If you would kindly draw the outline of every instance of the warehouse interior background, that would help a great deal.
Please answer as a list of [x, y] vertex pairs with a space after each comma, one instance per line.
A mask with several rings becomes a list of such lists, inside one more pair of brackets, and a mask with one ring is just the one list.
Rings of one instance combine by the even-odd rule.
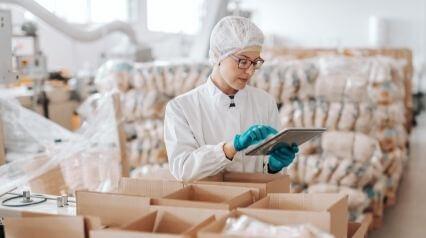
[[[310, 145], [316, 153], [301, 155], [293, 167], [289, 169], [292, 192], [308, 192], [312, 182], [298, 178], [302, 159], [324, 158], [328, 147], [325, 141], [366, 135], [377, 143], [381, 158], [381, 175], [372, 175], [363, 182], [338, 182], [335, 189], [317, 189], [321, 192], [344, 191], [349, 194], [349, 219], [360, 223], [368, 221], [368, 237], [423, 237], [426, 231], [424, 224], [426, 217], [426, 193], [422, 188], [426, 182], [425, 145], [426, 115], [424, 111], [426, 102], [426, 0], [261, 0], [73, 0], [0, 0], [1, 28], [0, 45], [0, 109], [0, 201], [29, 188], [31, 192], [55, 196], [65, 193], [73, 198], [75, 190], [86, 189], [102, 192], [122, 177], [143, 178], [155, 175], [169, 180], [167, 160], [163, 139], [164, 105], [171, 99], [202, 83], [209, 74], [208, 54], [211, 29], [221, 18], [230, 15], [244, 16], [252, 20], [264, 33], [265, 72], [261, 70], [252, 84], [276, 95], [282, 118], [287, 117], [287, 110], [298, 111], [292, 98], [284, 96], [286, 75], [276, 82], [272, 79], [274, 70], [284, 68], [306, 73], [308, 79], [312, 66], [317, 75], [309, 102], [300, 101], [306, 109], [313, 99], [317, 108], [323, 99], [341, 97], [332, 89], [318, 92], [319, 82], [325, 78], [351, 80], [361, 77], [366, 64], [377, 68], [376, 74], [389, 69], [389, 76], [402, 78], [382, 81], [380, 76], [361, 83], [374, 105], [379, 113], [367, 119], [370, 125], [358, 130], [355, 121], [349, 126], [335, 122], [333, 127], [323, 124], [331, 133], [337, 133]], [[360, 117], [364, 101], [360, 98], [355, 102], [341, 100], [338, 116], [343, 119], [344, 109], [353, 114], [348, 105], [355, 105], [353, 117]], [[193, 78], [193, 84], [183, 82], [185, 89], [167, 89], [167, 75], [177, 78]], [[289, 127], [308, 127], [306, 121], [297, 125], [296, 112], [288, 122]], [[0, 204], [0, 218], [4, 218], [16, 211]], [[363, 164], [365, 171], [374, 166], [374, 153]], [[165, 94], [154, 80], [164, 79]], [[302, 98], [301, 82], [294, 95]], [[17, 221], [17, 227], [26, 227], [27, 221]], [[311, 177], [320, 177], [321, 169], [317, 169]], [[53, 208], [45, 208], [56, 215], [56, 200]], [[343, 155], [346, 148], [333, 148]], [[85, 157], [93, 157], [97, 159], [86, 163]], [[116, 93], [110, 98], [104, 97], [104, 93]], [[330, 142], [329, 147], [344, 145]], [[352, 166], [341, 173], [351, 173]], [[32, 212], [45, 212], [37, 207]], [[276, 91], [273, 85], [283, 85]], [[261, 82], [263, 76], [271, 78]], [[332, 101], [327, 106], [332, 110]]]

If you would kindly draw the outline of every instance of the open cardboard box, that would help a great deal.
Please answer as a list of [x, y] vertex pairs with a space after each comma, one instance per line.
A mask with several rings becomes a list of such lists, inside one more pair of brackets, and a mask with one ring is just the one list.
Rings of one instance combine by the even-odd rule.
[[[288, 213], [280, 214], [273, 211], [264, 210], [260, 210], [255, 213], [247, 212], [247, 209], [239, 209], [233, 211], [227, 215], [218, 219], [214, 222], [199, 230], [197, 237], [202, 238], [236, 238], [240, 236], [232, 235], [225, 235], [222, 233], [224, 228], [226, 224], [226, 220], [231, 217], [237, 218], [242, 215], [246, 215], [258, 220], [275, 225], [288, 225], [301, 224], [306, 223], [306, 219], [310, 219], [311, 221], [315, 221], [313, 225], [323, 230], [324, 225], [329, 224], [329, 221], [321, 220], [323, 215], [322, 213], [303, 214], [303, 213], [296, 211], [289, 211]], [[369, 225], [371, 222], [371, 216], [369, 219], [365, 219], [362, 223], [348, 223], [348, 229], [347, 238], [364, 238], [366, 237]], [[303, 222], [303, 215], [308, 215]]]
[[177, 181], [167, 180], [161, 180], [133, 178], [122, 177], [119, 182], [119, 186], [117, 192], [117, 193], [124, 194], [143, 196], [154, 198], [159, 198], [169, 194], [183, 188], [184, 187], [183, 183]]
[[125, 238], [148, 237], [196, 237], [196, 233], [202, 228], [215, 221], [215, 217], [221, 217], [227, 214], [228, 212], [224, 210], [203, 209], [179, 207], [171, 207], [153, 206], [150, 210], [151, 212], [129, 223], [124, 225], [118, 229], [93, 230], [90, 234], [90, 238], [104, 238], [121, 237]]
[[26, 213], [22, 213], [22, 217], [7, 217], [4, 219], [5, 237], [22, 238], [34, 237], [53, 238], [59, 237], [70, 238], [82, 238], [89, 237], [89, 231], [93, 229], [100, 229], [102, 226], [99, 218], [95, 217], [71, 216], [63, 216], [34, 213]]
[[76, 191], [76, 215], [93, 216], [99, 217], [103, 225], [111, 227], [115, 227], [120, 226], [149, 212], [150, 202], [150, 198], [133, 195], [118, 194], [112, 193], [106, 193], [83, 191]]
[[212, 185], [196, 184], [198, 185], [192, 185], [186, 186], [182, 189], [161, 198], [151, 199], [151, 205], [173, 206], [182, 207], [208, 208], [217, 209], [223, 209], [230, 210], [239, 207], [246, 207], [254, 202], [255, 198], [251, 191], [247, 188]]
[[255, 193], [257, 200], [264, 197], [269, 193], [290, 193], [290, 180], [288, 175], [276, 174], [250, 173], [232, 172], [219, 173], [220, 174], [208, 177], [194, 183], [203, 184], [209, 184], [225, 186], [232, 186], [252, 188], [259, 188], [259, 194]]
[[[347, 220], [348, 222], [348, 196], [344, 194], [321, 193], [311, 194], [298, 193], [300, 194], [268, 194], [268, 196], [258, 201], [246, 208], [238, 209], [252, 215], [254, 215], [262, 211], [267, 211], [278, 216], [289, 216], [289, 222], [302, 223], [310, 223], [329, 232], [337, 238], [342, 238], [347, 237], [348, 229]], [[319, 214], [322, 219], [317, 219]]]
[[[203, 228], [198, 232], [197, 237], [202, 238], [231, 238], [246, 237], [243, 235], [239, 236], [235, 235], [227, 235], [223, 234], [227, 219], [231, 217], [236, 218], [242, 215], [245, 215], [266, 223], [269, 223], [273, 225], [289, 225], [300, 224], [304, 222], [300, 222], [303, 215], [299, 212], [296, 211], [282, 214], [276, 212], [272, 210], [259, 210], [255, 213], [248, 212], [244, 210], [237, 209], [233, 211], [226, 216], [222, 217], [216, 221], [210, 224]], [[310, 218], [314, 218], [320, 223], [322, 218], [320, 213], [315, 214]], [[327, 224], [327, 221], [323, 221], [323, 226]], [[322, 227], [316, 226], [321, 229]]]

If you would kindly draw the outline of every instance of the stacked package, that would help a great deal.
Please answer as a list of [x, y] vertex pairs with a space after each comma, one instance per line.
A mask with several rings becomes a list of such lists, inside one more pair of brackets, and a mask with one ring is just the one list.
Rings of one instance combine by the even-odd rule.
[[278, 62], [269, 65], [257, 73], [252, 82], [253, 85], [265, 89], [275, 97], [280, 106], [280, 116], [283, 128], [296, 127], [324, 127], [329, 131], [318, 139], [305, 144], [299, 157], [288, 170], [295, 185], [295, 190], [311, 192], [331, 192], [344, 191], [350, 194], [350, 208], [354, 216], [361, 213], [373, 201], [380, 201], [389, 189], [395, 191], [402, 174], [403, 163], [407, 158], [408, 135], [405, 126], [405, 120], [403, 63], [390, 58], [375, 57], [350, 58], [346, 57], [322, 57], [313, 59]]
[[171, 63], [159, 62], [139, 64], [134, 64], [130, 62], [115, 60], [110, 60], [100, 67], [95, 82], [100, 92], [108, 92], [112, 91], [119, 92], [121, 99], [122, 105], [121, 109], [124, 117], [124, 127], [128, 141], [127, 146], [127, 154], [132, 168], [138, 168], [144, 165], [151, 164], [161, 164], [167, 162], [167, 157], [163, 137], [163, 126], [165, 107], [168, 101], [176, 96], [184, 93], [203, 83], [210, 73], [210, 68], [207, 63], [195, 63], [191, 62], [183, 63]]
[[[395, 190], [402, 174], [403, 163], [407, 158], [408, 135], [405, 128], [404, 79], [403, 71], [404, 63], [392, 58], [380, 57], [352, 57], [329, 56], [302, 60], [275, 61], [265, 65], [257, 71], [250, 83], [254, 86], [265, 90], [275, 97], [280, 111], [280, 116], [283, 128], [294, 127], [325, 127], [329, 131], [320, 138], [304, 145], [299, 157], [289, 170], [297, 189], [309, 192], [344, 191], [350, 194], [351, 208], [355, 215], [360, 213], [373, 201], [381, 201], [388, 190]], [[100, 68], [96, 81], [100, 91], [119, 91], [121, 95], [122, 109], [125, 119], [125, 128], [128, 140], [128, 155], [133, 167], [138, 168], [147, 164], [163, 163], [168, 161], [162, 136], [165, 104], [172, 98], [194, 88], [204, 82], [212, 69], [204, 62], [161, 63], [134, 64], [121, 61], [110, 61]]]

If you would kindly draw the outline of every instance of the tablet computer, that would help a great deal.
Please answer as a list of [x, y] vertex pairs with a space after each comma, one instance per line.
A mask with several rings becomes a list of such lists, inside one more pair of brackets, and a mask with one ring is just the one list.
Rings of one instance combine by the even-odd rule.
[[254, 156], [261, 155], [266, 155], [276, 146], [281, 143], [285, 143], [289, 145], [294, 143], [299, 146], [311, 139], [318, 136], [327, 130], [324, 128], [288, 128], [290, 129], [285, 129], [281, 131], [272, 137], [266, 139], [260, 143], [255, 145], [255, 147], [246, 152], [246, 155]]

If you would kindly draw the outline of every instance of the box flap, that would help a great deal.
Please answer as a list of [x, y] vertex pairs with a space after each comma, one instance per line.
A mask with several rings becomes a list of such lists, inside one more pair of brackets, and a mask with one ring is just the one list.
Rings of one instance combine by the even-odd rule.
[[346, 237], [347, 233], [348, 208], [347, 199], [347, 195], [343, 194], [323, 193], [307, 194], [302, 193], [298, 194], [270, 194], [265, 198], [258, 201], [249, 207], [253, 209], [276, 209], [286, 211], [304, 211], [329, 212], [331, 215], [331, 225], [330, 232], [338, 238]]
[[340, 199], [327, 210], [331, 213], [331, 222], [332, 226], [331, 233], [337, 237], [335, 238], [343, 238], [347, 237], [348, 229], [348, 195], [340, 194]]
[[77, 191], [76, 193], [77, 215], [96, 216], [100, 218], [103, 225], [110, 226], [119, 226], [137, 218], [148, 212], [150, 202], [149, 198], [132, 195], [117, 194], [111, 193], [105, 193], [82, 191]]
[[[91, 233], [92, 237], [102, 238], [113, 237], [182, 237], [195, 237], [198, 230], [213, 222], [215, 220], [210, 211], [202, 211], [195, 209], [178, 209], [164, 207], [162, 208], [157, 207], [157, 210], [151, 209], [152, 211], [145, 215], [121, 227], [120, 230], [116, 229], [108, 229], [101, 231], [96, 231]], [[185, 214], [181, 212], [185, 210]]]
[[254, 197], [248, 188], [232, 187], [213, 185], [204, 185], [198, 184], [187, 186], [180, 190], [168, 195], [163, 198], [152, 200], [152, 205], [180, 206], [185, 207], [215, 208], [222, 209], [231, 209], [240, 206], [247, 206], [254, 202]]
[[85, 238], [84, 218], [81, 216], [72, 217], [54, 216], [45, 216], [41, 217], [12, 218], [6, 217], [4, 221], [5, 235], [7, 237], [22, 238], [33, 237], [41, 237], [52, 238], [56, 237], [73, 238]]
[[183, 183], [177, 181], [159, 180], [147, 179], [131, 178], [121, 177], [119, 183], [118, 193], [143, 196], [154, 198], [162, 197], [183, 188], [184, 187]]
[[199, 180], [197, 181], [214, 181], [219, 182], [225, 180], [223, 179], [224, 173], [222, 172], [220, 173], [219, 173], [215, 175], [210, 176]]
[[274, 174], [254, 173], [232, 172], [226, 172], [223, 177], [223, 181], [235, 182], [252, 183], [267, 183], [273, 181], [277, 179], [289, 179], [288, 175], [278, 174]]
[[254, 196], [256, 201], [263, 197], [265, 197], [267, 193], [267, 188], [266, 184], [258, 183], [251, 183], [231, 182], [225, 182], [205, 181], [198, 181], [194, 184], [206, 184], [222, 186], [241, 187], [248, 188]]
[[279, 194], [275, 193], [268, 195], [269, 199], [269, 208], [274, 209], [297, 210], [320, 211], [325, 211], [330, 209], [342, 200], [344, 204], [346, 195], [341, 194], [327, 193], [317, 193], [313, 194], [301, 193], [292, 193], [294, 194], [285, 193]]
[[147, 232], [153, 232], [156, 223], [157, 215], [158, 215], [156, 211], [153, 211], [131, 222], [120, 227], [121, 229], [130, 231]]
[[215, 216], [217, 219], [226, 215], [229, 214], [229, 211], [220, 209], [199, 208], [186, 207], [166, 206], [158, 206], [154, 205], [150, 207], [150, 211], [156, 211], [161, 210], [170, 212], [176, 214], [186, 214], [187, 219], [190, 219], [194, 217], [198, 220], [200, 216]]
[[91, 231], [90, 234], [90, 238], [185, 238], [189, 236], [183, 235], [167, 234], [151, 233], [128, 231], [116, 229], [104, 229], [106, 230], [101, 230]]
[[287, 176], [281, 176], [268, 183], [267, 182], [266, 192], [267, 194], [274, 193], [290, 193], [290, 188], [291, 182], [289, 177]]
[[366, 237], [367, 233], [368, 233], [368, 229], [372, 221], [372, 216], [370, 215], [366, 215], [361, 223], [357, 223], [349, 222], [348, 225], [348, 238], [362, 238]]
[[[157, 221], [156, 225], [154, 229], [154, 232], [158, 233], [177, 234], [181, 234], [188, 230], [193, 226], [196, 225], [185, 219], [183, 219], [183, 214], [178, 214], [172, 213], [165, 211], [157, 211], [158, 215], [157, 216]], [[204, 220], [200, 218], [197, 223]]]

